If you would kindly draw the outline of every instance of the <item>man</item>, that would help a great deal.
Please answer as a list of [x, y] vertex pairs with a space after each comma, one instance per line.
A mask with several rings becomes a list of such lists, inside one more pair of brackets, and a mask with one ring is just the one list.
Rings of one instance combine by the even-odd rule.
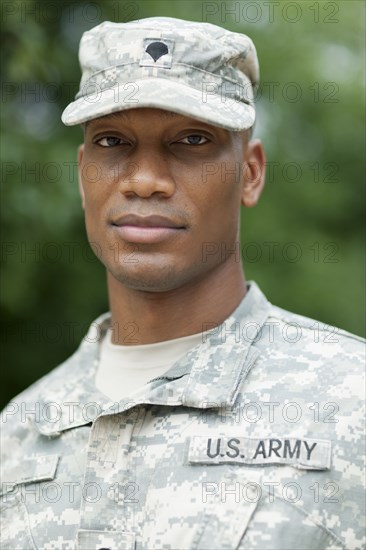
[[362, 339], [340, 330], [334, 334], [314, 321], [271, 306], [254, 282], [247, 283], [234, 251], [239, 238], [239, 210], [256, 204], [263, 188], [265, 159], [261, 141], [250, 139], [255, 117], [253, 97], [258, 80], [258, 65], [254, 45], [248, 37], [208, 24], [164, 18], [153, 18], [122, 24], [105, 22], [83, 35], [79, 57], [83, 73], [79, 95], [62, 115], [65, 125], [84, 124], [84, 142], [78, 153], [80, 189], [89, 241], [106, 268], [111, 311], [95, 321], [74, 356], [8, 404], [3, 415], [2, 548], [103, 549], [248, 549], [357, 549], [363, 547], [361, 393]]

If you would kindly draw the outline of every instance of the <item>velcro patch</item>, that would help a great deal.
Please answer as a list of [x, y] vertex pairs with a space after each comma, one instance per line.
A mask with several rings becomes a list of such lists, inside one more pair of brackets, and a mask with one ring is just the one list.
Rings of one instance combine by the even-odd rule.
[[289, 464], [300, 469], [306, 469], [319, 470], [330, 469], [331, 459], [331, 442], [327, 440], [322, 440], [305, 438], [299, 439], [292, 437], [255, 438], [241, 437], [220, 437], [192, 436], [189, 443], [188, 462], [193, 463], [218, 464], [225, 463], [237, 463], [253, 465], [280, 464]]

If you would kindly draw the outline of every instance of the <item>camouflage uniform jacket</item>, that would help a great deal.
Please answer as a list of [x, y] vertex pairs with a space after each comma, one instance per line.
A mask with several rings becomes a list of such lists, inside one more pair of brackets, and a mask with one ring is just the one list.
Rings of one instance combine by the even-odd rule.
[[112, 549], [117, 550], [186, 549], [359, 549], [364, 547], [363, 510], [362, 369], [363, 365], [363, 339], [272, 306], [253, 282], [247, 295], [228, 319], [168, 371], [118, 403], [113, 403], [95, 389], [95, 379], [100, 339], [111, 321], [108, 313], [95, 321], [75, 354], [8, 404], [4, 411], [2, 423], [3, 476], [2, 481], [2, 549]]

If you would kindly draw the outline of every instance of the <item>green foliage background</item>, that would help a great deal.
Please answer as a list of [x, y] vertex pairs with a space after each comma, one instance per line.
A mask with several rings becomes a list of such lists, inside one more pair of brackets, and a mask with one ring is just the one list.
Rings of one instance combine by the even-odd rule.
[[3, 381], [1, 392], [1, 405], [69, 356], [76, 348], [91, 321], [108, 308], [104, 269], [88, 248], [77, 186], [76, 149], [82, 138], [81, 128], [65, 128], [59, 119], [62, 111], [76, 93], [80, 76], [77, 56], [78, 44], [82, 33], [104, 20], [125, 21], [160, 15], [213, 23], [250, 36], [256, 44], [261, 66], [262, 85], [258, 97], [258, 121], [255, 134], [264, 141], [269, 171], [265, 192], [257, 208], [242, 211], [242, 250], [247, 279], [255, 279], [271, 301], [282, 307], [362, 335], [365, 329], [364, 254], [364, 37], [365, 3], [361, 1], [300, 2], [103, 1], [45, 2], [28, 0], [23, 2], [2, 2], [2, 185], [2, 306]]

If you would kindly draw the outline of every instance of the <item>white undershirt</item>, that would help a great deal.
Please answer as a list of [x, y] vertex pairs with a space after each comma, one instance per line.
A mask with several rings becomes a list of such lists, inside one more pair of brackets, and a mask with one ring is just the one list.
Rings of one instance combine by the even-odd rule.
[[202, 342], [204, 333], [201, 332], [197, 334], [157, 343], [142, 345], [117, 345], [112, 343], [112, 329], [108, 329], [101, 344], [100, 359], [96, 377], [96, 387], [112, 400], [117, 401], [127, 397], [133, 392], [151, 380], [165, 373], [174, 363], [180, 359], [191, 349]]

